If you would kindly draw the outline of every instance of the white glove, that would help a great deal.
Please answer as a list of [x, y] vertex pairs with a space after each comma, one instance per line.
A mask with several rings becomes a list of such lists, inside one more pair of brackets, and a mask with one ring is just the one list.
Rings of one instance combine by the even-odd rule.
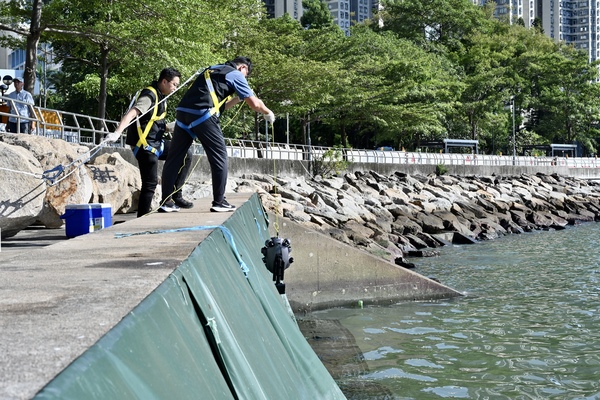
[[106, 142], [113, 143], [119, 140], [121, 136], [121, 132], [117, 131], [109, 133], [105, 136], [105, 137], [104, 141]]
[[273, 124], [275, 120], [275, 116], [273, 112], [271, 111], [270, 110], [268, 114], [264, 114], [265, 121], [271, 124]]

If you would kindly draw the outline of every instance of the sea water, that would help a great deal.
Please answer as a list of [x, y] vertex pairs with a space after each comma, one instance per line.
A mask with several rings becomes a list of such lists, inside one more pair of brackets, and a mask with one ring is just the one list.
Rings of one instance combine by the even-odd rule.
[[389, 389], [393, 399], [600, 399], [600, 250], [600, 224], [588, 223], [558, 231], [539, 232], [508, 236], [475, 244], [442, 248], [438, 257], [410, 260], [417, 265], [416, 272], [435, 279], [465, 294], [460, 298], [427, 302], [405, 302], [391, 306], [328, 310], [316, 313], [315, 317], [338, 319], [354, 336], [369, 369], [362, 375], [341, 379], [372, 380]]

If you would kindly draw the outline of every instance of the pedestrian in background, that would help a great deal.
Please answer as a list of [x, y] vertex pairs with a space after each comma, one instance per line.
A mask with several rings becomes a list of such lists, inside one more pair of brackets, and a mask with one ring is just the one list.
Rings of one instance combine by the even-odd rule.
[[33, 127], [29, 119], [25, 119], [31, 117], [31, 105], [35, 104], [32, 95], [27, 91], [23, 89], [24, 85], [23, 78], [16, 77], [12, 80], [16, 90], [6, 96], [17, 101], [13, 102], [9, 101], [10, 111], [11, 113], [25, 118], [10, 117], [9, 117], [7, 129], [8, 132], [17, 133], [31, 133], [30, 127]]

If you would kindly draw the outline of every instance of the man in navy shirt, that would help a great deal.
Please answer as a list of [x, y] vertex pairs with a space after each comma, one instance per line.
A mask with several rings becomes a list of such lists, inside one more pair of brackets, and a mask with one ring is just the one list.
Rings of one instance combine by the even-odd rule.
[[228, 165], [227, 153], [219, 118], [221, 109], [227, 109], [243, 101], [254, 111], [264, 114], [265, 120], [272, 124], [275, 119], [273, 112], [257, 97], [249, 86], [246, 78], [250, 75], [252, 68], [251, 60], [246, 57], [239, 57], [220, 65], [211, 66], [201, 73], [182, 99], [177, 108], [176, 123], [168, 156], [163, 169], [162, 182], [163, 205], [159, 211], [166, 212], [175, 211], [176, 206], [171, 199], [175, 190], [182, 190], [175, 187], [178, 172], [184, 164], [186, 153], [196, 138], [200, 140], [211, 167], [213, 198], [211, 212], [225, 212], [232, 211], [236, 208], [225, 200], [224, 194], [227, 181]]

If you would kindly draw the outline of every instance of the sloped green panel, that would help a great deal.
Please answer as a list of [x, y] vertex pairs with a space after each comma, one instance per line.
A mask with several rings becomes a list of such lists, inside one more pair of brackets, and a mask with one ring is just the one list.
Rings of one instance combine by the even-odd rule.
[[[237, 211], [242, 218], [230, 218], [224, 225], [226, 230], [213, 232], [206, 241], [207, 245], [199, 247], [179, 269], [207, 319], [218, 342], [218, 347], [239, 398], [266, 399], [282, 398], [289, 399], [325, 399], [344, 398], [342, 393], [300, 332], [284, 301], [275, 288], [271, 273], [263, 266], [261, 250], [269, 236], [264, 220], [262, 206], [255, 196]], [[249, 268], [246, 278], [240, 271], [239, 260]], [[231, 232], [231, 239], [226, 233]]]
[[37, 399], [198, 399], [201, 392], [203, 398], [226, 399], [233, 397], [212, 355], [187, 290], [176, 275], [172, 275], [122, 321], [38, 393]]
[[302, 335], [284, 300], [277, 292], [270, 273], [263, 264], [261, 250], [269, 236], [266, 218], [258, 196], [254, 195], [221, 227], [194, 227], [189, 229], [215, 229], [164, 282], [114, 328], [38, 393], [37, 399], [306, 399], [344, 399], [343, 394]]
[[[341, 391], [329, 373], [303, 336], [294, 318], [288, 314], [288, 306], [276, 290], [272, 279], [272, 275], [263, 264], [261, 251], [250, 251], [257, 247], [262, 248], [269, 237], [268, 228], [266, 224], [253, 230], [248, 221], [266, 221], [266, 217], [261, 203], [258, 196], [253, 196], [243, 209], [245, 218], [228, 220], [224, 225], [233, 232], [240, 247], [249, 249], [247, 257], [252, 259], [252, 265], [256, 266], [255, 273], [248, 273], [248, 280], [258, 300], [267, 319], [289, 356], [291, 363], [302, 377], [302, 382], [318, 399], [334, 399], [345, 398]], [[280, 236], [286, 238], [285, 231], [281, 229]], [[292, 247], [293, 256], [293, 237], [291, 237]], [[242, 228], [241, 223], [247, 224]]]

